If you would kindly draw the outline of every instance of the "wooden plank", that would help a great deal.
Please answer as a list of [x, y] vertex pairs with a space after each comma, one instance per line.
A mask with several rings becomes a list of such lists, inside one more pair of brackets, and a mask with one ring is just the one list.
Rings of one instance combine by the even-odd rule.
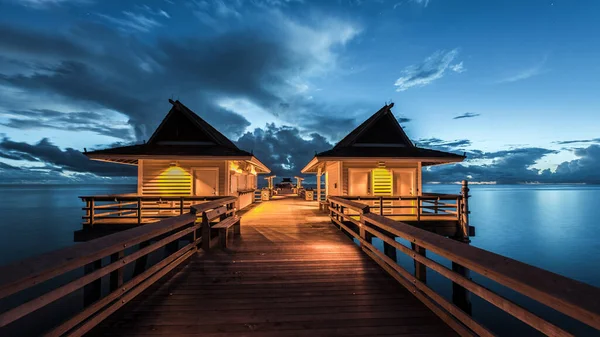
[[395, 221], [373, 214], [364, 214], [365, 220], [395, 235], [403, 238], [465, 267], [556, 310], [574, 318], [595, 328], [600, 330], [600, 300], [600, 288], [595, 287], [494, 253], [440, 236], [400, 222]]
[[216, 208], [206, 212], [206, 215], [209, 221], [211, 221], [216, 218], [226, 213], [227, 209], [227, 207], [226, 206], [222, 206], [217, 208]]

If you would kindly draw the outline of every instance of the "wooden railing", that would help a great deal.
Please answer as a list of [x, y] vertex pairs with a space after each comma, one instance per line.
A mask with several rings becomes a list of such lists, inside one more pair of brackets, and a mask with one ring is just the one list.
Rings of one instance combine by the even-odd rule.
[[457, 194], [425, 194], [421, 196], [344, 196], [344, 199], [358, 201], [369, 205], [372, 212], [382, 215], [397, 216], [405, 216], [414, 217], [417, 221], [429, 219], [441, 218], [459, 220], [460, 218], [462, 196]]
[[[468, 269], [475, 272], [525, 296], [592, 327], [600, 330], [600, 289], [524, 263], [435, 234], [381, 215], [371, 213], [369, 205], [339, 197], [329, 197], [331, 220], [350, 235], [358, 240], [364, 252], [462, 336], [493, 336], [494, 334], [470, 316], [464, 302], [460, 303], [460, 296], [453, 295], [456, 300], [452, 303], [426, 285], [426, 271], [428, 267], [452, 282], [454, 291], [466, 296], [469, 291], [548, 336], [573, 336], [570, 333], [496, 293], [473, 281], [468, 276]], [[414, 260], [415, 266], [414, 274], [400, 266], [396, 261], [395, 256], [398, 250]], [[425, 256], [427, 250], [453, 262], [451, 269]], [[384, 253], [375, 248], [371, 240], [376, 237], [384, 242]], [[397, 236], [412, 243], [410, 248], [396, 241]]]
[[99, 224], [138, 224], [153, 222], [189, 212], [192, 205], [219, 199], [224, 197], [218, 196], [145, 196], [131, 194], [123, 194], [121, 195], [87, 196], [80, 197], [85, 203], [83, 221], [84, 226], [90, 227]]
[[[100, 322], [196, 253], [200, 245], [205, 249], [210, 248], [210, 227], [215, 223], [235, 214], [236, 197], [223, 197], [216, 200], [192, 206], [190, 212], [143, 226], [138, 227], [14, 263], [0, 268], [0, 301], [16, 304], [0, 314], [0, 335], [39, 335], [42, 331], [28, 332], [23, 330], [23, 324], [15, 331], [4, 334], [15, 322], [30, 316], [31, 322], [24, 327], [35, 329], [52, 308], [54, 302], [65, 300], [73, 293], [83, 290], [84, 307], [57, 326], [47, 327], [46, 336], [79, 336], [84, 334]], [[16, 297], [40, 292], [40, 284], [44, 291], [38, 296], [22, 301], [15, 300]], [[102, 280], [108, 278], [108, 291], [102, 289]], [[57, 307], [62, 310], [68, 307], [63, 304]], [[73, 273], [83, 268], [84, 273]], [[152, 260], [158, 260], [153, 263], [149, 258], [152, 253]], [[68, 278], [67, 282], [56, 282]]]

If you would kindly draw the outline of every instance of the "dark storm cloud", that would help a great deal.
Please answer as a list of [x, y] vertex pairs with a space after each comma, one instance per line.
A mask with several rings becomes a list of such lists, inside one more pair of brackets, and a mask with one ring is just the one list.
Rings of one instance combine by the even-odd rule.
[[90, 160], [77, 150], [70, 148], [62, 150], [53, 144], [46, 138], [35, 144], [30, 144], [23, 142], [16, 142], [4, 137], [0, 143], [0, 152], [7, 156], [20, 157], [21, 160], [35, 161], [42, 162], [49, 166], [54, 167], [59, 171], [66, 170], [74, 172], [87, 173], [92, 173], [99, 176], [133, 176], [137, 175], [137, 170], [134, 166], [105, 163]]
[[[460, 181], [465, 179], [475, 181], [494, 181], [498, 183], [519, 183], [541, 181], [540, 171], [530, 167], [543, 157], [549, 154], [556, 153], [556, 151], [542, 148], [522, 148], [520, 149], [492, 152], [485, 152], [477, 151], [481, 154], [475, 159], [487, 159], [492, 161], [488, 164], [473, 164], [468, 161], [465, 163], [432, 167], [424, 171], [423, 175], [426, 182], [436, 181], [445, 182], [453, 182]], [[548, 177], [543, 179], [551, 180]]]
[[[242, 29], [227, 32], [214, 37], [169, 39], [159, 37], [151, 46], [133, 36], [126, 36], [104, 26], [88, 23], [73, 28], [66, 34], [53, 34], [15, 27], [1, 27], [0, 32], [10, 33], [12, 38], [0, 40], [0, 51], [31, 62], [28, 70], [18, 74], [0, 74], [0, 83], [36, 94], [57, 94], [69, 101], [87, 105], [91, 108], [106, 108], [121, 112], [128, 116], [138, 139], [146, 139], [169, 109], [166, 99], [173, 95], [219, 129], [226, 129], [229, 136], [239, 136], [250, 123], [240, 114], [220, 108], [215, 102], [220, 97], [246, 98], [263, 107], [276, 107], [282, 100], [280, 93], [290, 88], [287, 78], [289, 73], [308, 70], [315, 61], [316, 56], [299, 54], [282, 33]], [[291, 110], [289, 114], [296, 114], [298, 120], [311, 120], [311, 115], [301, 118], [298, 110]], [[347, 122], [342, 118], [329, 117], [342, 124]], [[95, 41], [93, 45], [86, 41]]]
[[256, 129], [253, 133], [247, 132], [237, 141], [237, 145], [244, 150], [251, 151], [264, 163], [272, 170], [273, 174], [280, 176], [291, 176], [298, 175], [300, 171], [314, 156], [316, 152], [320, 152], [331, 148], [333, 146], [324, 137], [316, 133], [311, 134], [309, 138], [305, 139], [300, 136], [300, 132], [297, 128], [289, 127], [278, 127], [273, 124], [269, 124], [264, 129]]
[[453, 117], [453, 119], [457, 119], [472, 118], [480, 116], [482, 114], [477, 113], [469, 112], [464, 113], [464, 114]]
[[570, 161], [561, 163], [557, 168], [554, 174], [550, 174], [561, 182], [570, 183], [582, 182], [595, 183], [600, 183], [600, 145], [593, 144], [586, 148], [575, 149], [574, 154], [580, 158]]
[[8, 118], [5, 122], [0, 124], [6, 126], [23, 130], [49, 128], [61, 130], [76, 131], [87, 131], [126, 140], [132, 140], [134, 136], [130, 133], [130, 129], [126, 125], [112, 122], [104, 114], [93, 112], [76, 112], [66, 113], [45, 109], [35, 109], [26, 111], [11, 111], [11, 114], [19, 116], [19, 118]]

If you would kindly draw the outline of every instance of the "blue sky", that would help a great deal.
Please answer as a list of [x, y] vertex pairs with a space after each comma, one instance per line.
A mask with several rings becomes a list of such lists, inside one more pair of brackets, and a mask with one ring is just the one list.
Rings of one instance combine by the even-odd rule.
[[132, 174], [130, 170], [88, 163], [77, 151], [146, 140], [170, 108], [167, 98], [177, 98], [245, 148], [254, 151], [280, 175], [296, 174], [316, 151], [325, 150], [387, 102], [394, 101], [394, 112], [413, 141], [420, 146], [467, 153], [469, 160], [462, 165], [436, 168], [428, 172], [429, 181], [452, 181], [467, 178], [477, 181], [518, 182], [600, 182], [600, 104], [599, 87], [600, 63], [600, 1], [549, 0], [493, 1], [412, 0], [372, 1], [217, 0], [189, 1], [0, 0], [0, 167], [3, 182], [116, 181]]

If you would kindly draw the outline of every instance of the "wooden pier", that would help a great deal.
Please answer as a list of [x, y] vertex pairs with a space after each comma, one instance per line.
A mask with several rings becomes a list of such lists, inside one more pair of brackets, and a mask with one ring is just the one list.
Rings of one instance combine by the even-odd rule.
[[274, 200], [258, 205], [244, 214], [241, 234], [227, 250], [217, 250], [193, 257], [190, 263], [165, 283], [161, 284], [93, 331], [92, 335], [108, 334], [118, 336], [199, 334], [206, 336], [350, 336], [397, 335], [442, 336], [455, 334], [448, 326], [371, 260], [351, 241], [331, 224], [327, 215], [318, 212], [317, 206], [297, 198], [278, 196]]
[[[191, 335], [214, 336], [444, 336], [491, 336], [495, 335], [470, 315], [469, 294], [474, 294], [548, 336], [574, 336], [570, 332], [473, 281], [468, 274], [472, 271], [576, 320], [592, 329], [600, 329], [600, 289], [469, 245], [463, 240], [468, 230], [468, 222], [454, 232], [452, 239], [396, 220], [369, 204], [343, 197], [328, 197], [325, 212], [320, 211], [318, 202], [304, 200], [294, 195], [285, 195], [257, 204], [241, 213], [234, 206], [237, 199], [231, 196], [216, 198], [191, 207], [181, 214], [22, 261], [0, 268], [0, 335], [93, 336]], [[432, 270], [449, 280], [453, 290], [453, 300], [446, 299], [427, 285], [427, 273]], [[414, 270], [407, 270], [396, 263], [396, 254], [406, 254], [414, 260]], [[446, 267], [427, 256], [429, 251], [452, 262], [452, 268]], [[465, 204], [457, 205], [454, 216], [469, 214]], [[374, 238], [382, 239], [383, 249], [376, 248]], [[400, 237], [411, 243], [408, 247], [397, 241]]]

